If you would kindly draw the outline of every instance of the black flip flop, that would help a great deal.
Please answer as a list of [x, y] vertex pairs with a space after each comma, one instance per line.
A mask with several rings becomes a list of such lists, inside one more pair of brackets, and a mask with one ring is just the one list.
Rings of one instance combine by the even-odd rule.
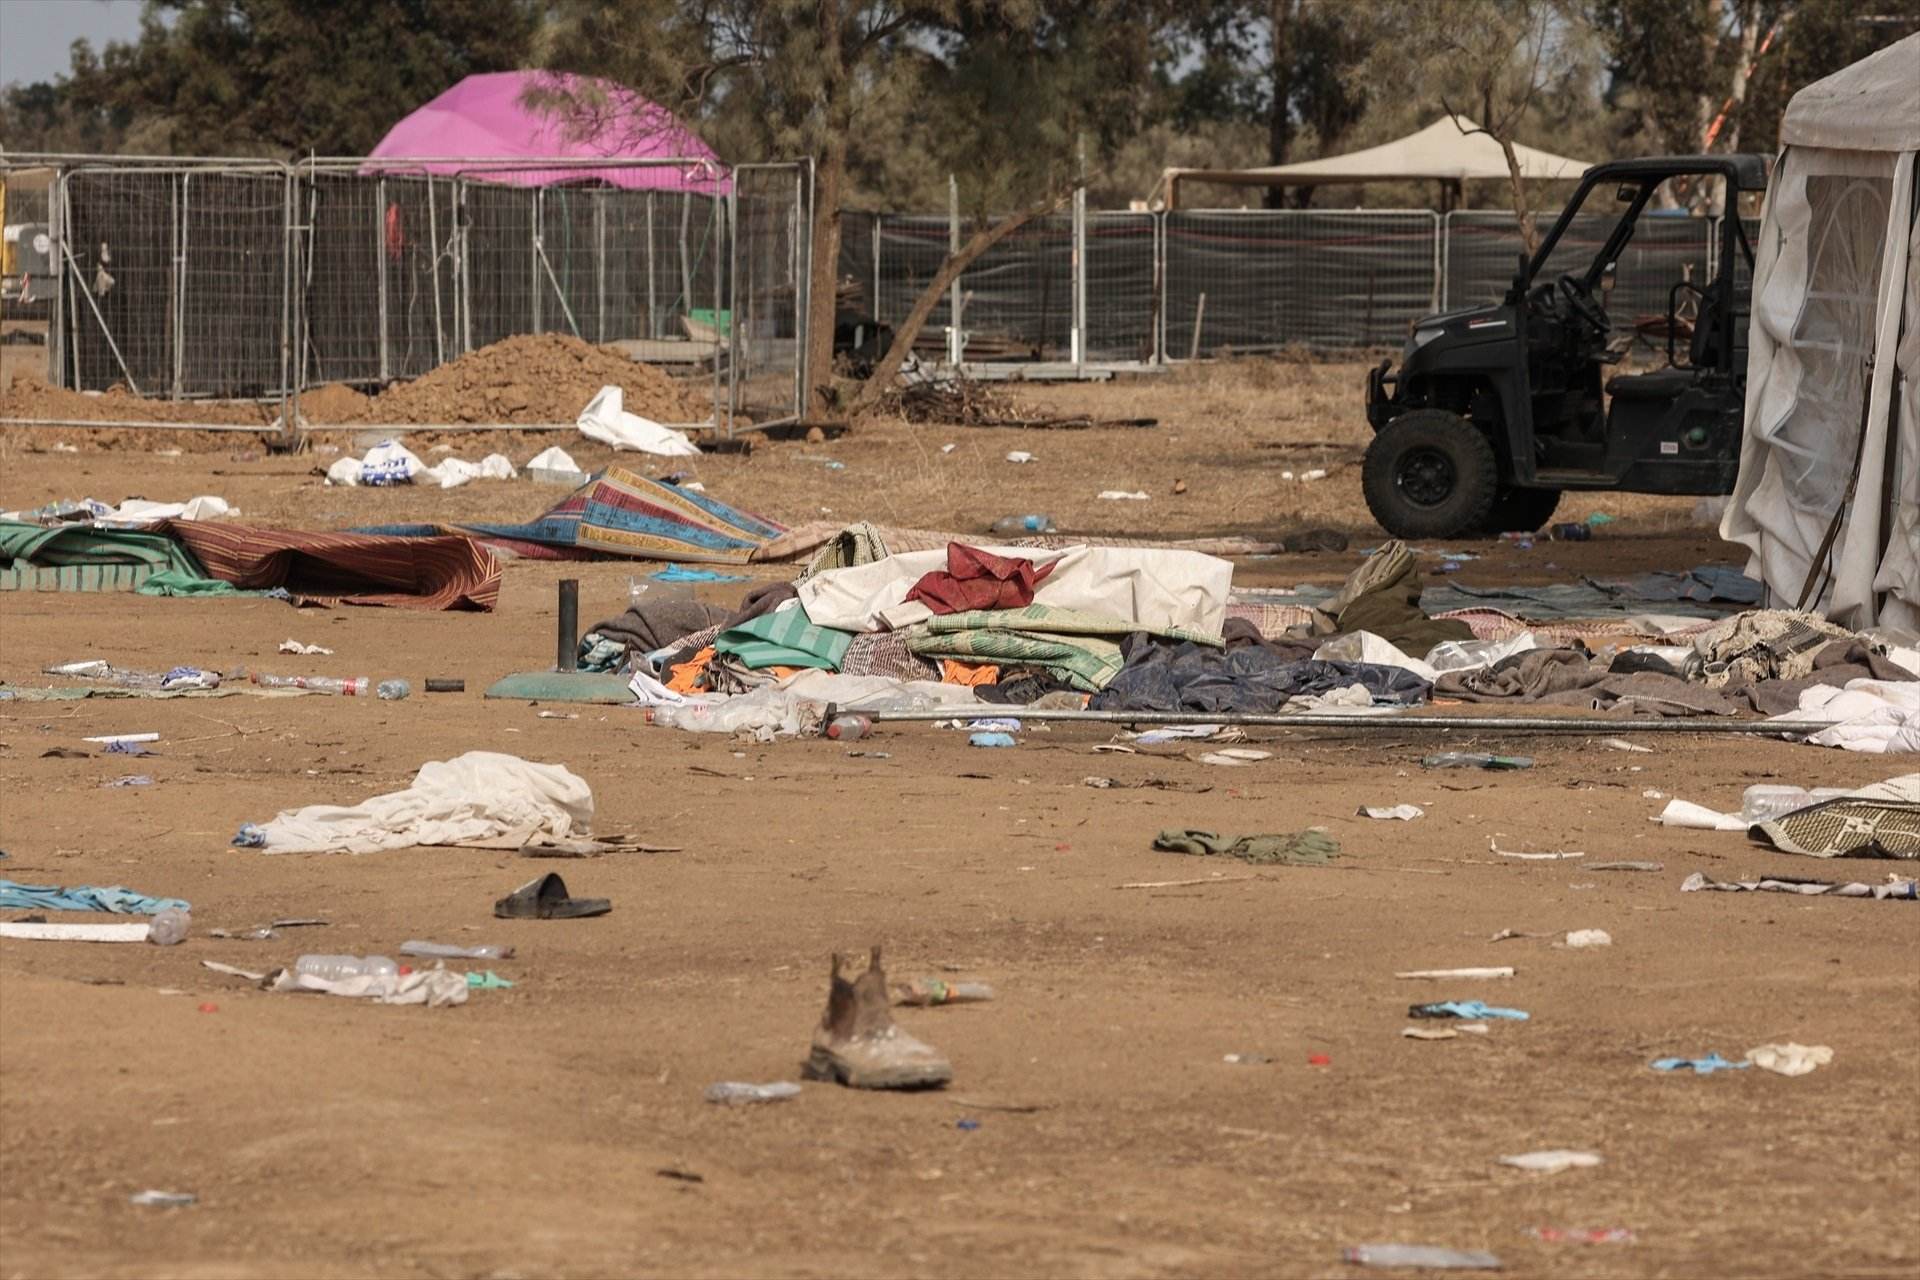
[[611, 912], [610, 900], [602, 898], [571, 898], [563, 879], [558, 874], [548, 873], [529, 882], [494, 904], [494, 916], [502, 918], [568, 919], [602, 915]]

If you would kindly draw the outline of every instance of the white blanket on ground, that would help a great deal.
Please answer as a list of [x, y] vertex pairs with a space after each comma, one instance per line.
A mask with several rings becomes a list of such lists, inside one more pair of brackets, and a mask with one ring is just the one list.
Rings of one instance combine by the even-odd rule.
[[1823, 720], [1836, 722], [1804, 739], [1811, 744], [1869, 753], [1920, 752], [1920, 682], [1898, 682], [1858, 679], [1849, 681], [1843, 690], [1819, 684], [1800, 693], [1799, 710], [1773, 719], [1782, 720]]
[[409, 789], [374, 797], [353, 808], [319, 805], [284, 812], [257, 828], [267, 853], [324, 852], [366, 853], [422, 845], [448, 845], [487, 840], [527, 840], [540, 835], [558, 838], [591, 833], [593, 796], [586, 782], [558, 764], [534, 764], [510, 755], [475, 751], [447, 761], [423, 764]]
[[[1034, 604], [1121, 618], [1153, 630], [1181, 628], [1218, 635], [1224, 623], [1233, 565], [1226, 560], [1196, 552], [1156, 548], [1079, 546], [1060, 549], [983, 546], [990, 553], [1055, 566], [1035, 591]], [[947, 569], [946, 550], [898, 553], [873, 563], [819, 573], [799, 586], [799, 599], [813, 625], [860, 632], [903, 628], [935, 616], [925, 604], [905, 601], [907, 594], [923, 575]]]

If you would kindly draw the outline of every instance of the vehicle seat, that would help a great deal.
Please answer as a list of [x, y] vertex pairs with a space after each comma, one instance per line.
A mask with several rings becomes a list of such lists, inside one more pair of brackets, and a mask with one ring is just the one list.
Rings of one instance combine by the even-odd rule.
[[1644, 374], [1615, 376], [1606, 383], [1607, 394], [1615, 399], [1642, 400], [1673, 400], [1694, 384], [1695, 370], [1683, 368], [1668, 368]]

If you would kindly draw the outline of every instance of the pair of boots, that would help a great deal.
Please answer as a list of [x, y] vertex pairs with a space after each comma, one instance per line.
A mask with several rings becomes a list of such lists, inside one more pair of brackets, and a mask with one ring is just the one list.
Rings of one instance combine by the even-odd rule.
[[833, 954], [829, 999], [802, 1073], [807, 1079], [838, 1082], [854, 1088], [883, 1089], [929, 1088], [943, 1086], [952, 1079], [952, 1066], [937, 1050], [899, 1028], [892, 1019], [890, 995], [881, 961], [881, 948], [872, 948], [868, 969], [851, 981], [842, 976], [843, 955]]

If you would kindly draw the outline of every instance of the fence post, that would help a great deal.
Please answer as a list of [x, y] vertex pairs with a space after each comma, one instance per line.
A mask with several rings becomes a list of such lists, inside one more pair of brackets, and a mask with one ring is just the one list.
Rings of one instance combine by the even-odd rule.
[[1072, 209], [1071, 286], [1072, 328], [1071, 335], [1071, 357], [1077, 371], [1083, 367], [1086, 357], [1086, 300], [1085, 293], [1087, 264], [1085, 185], [1078, 185], [1074, 188]]
[[882, 235], [883, 215], [876, 213], [872, 216], [871, 235], [873, 286], [868, 308], [869, 316], [877, 330], [881, 323]]
[[171, 396], [176, 401], [181, 398], [183, 377], [183, 344], [181, 331], [184, 311], [181, 297], [185, 260], [185, 226], [182, 205], [186, 175], [181, 174], [170, 184], [171, 238], [172, 251], [168, 281], [168, 324], [172, 346], [172, 358], [170, 362]]
[[596, 341], [603, 343], [607, 340], [606, 331], [606, 241], [605, 190], [597, 190], [592, 193], [594, 204], [596, 245], [595, 260], [596, 267], [597, 309]]
[[[957, 369], [964, 359], [965, 339], [961, 329], [962, 319], [962, 278], [956, 275], [950, 287], [949, 309], [948, 362]], [[956, 177], [949, 173], [949, 254], [956, 254], [961, 247], [960, 234], [959, 205]]]
[[690, 217], [690, 194], [682, 190], [680, 194], [681, 214], [679, 232], [679, 255], [682, 305], [690, 312], [694, 298], [688, 236]]
[[533, 188], [530, 212], [530, 332], [537, 334], [542, 332], [541, 236], [543, 207], [543, 189]]
[[[731, 268], [727, 273], [729, 285], [729, 331], [724, 340], [715, 343], [714, 366], [717, 385], [721, 353], [725, 349], [727, 366], [726, 435], [731, 440], [739, 404], [739, 377], [738, 344], [733, 338], [739, 326], [739, 288], [740, 266], [738, 260], [740, 242], [738, 212], [739, 189], [742, 175], [740, 169], [735, 168], [725, 199], [719, 202], [725, 206], [732, 233], [727, 244]], [[651, 255], [651, 195], [649, 195], [649, 251]]]
[[48, 372], [50, 385], [65, 387], [66, 336], [64, 331], [67, 319], [65, 273], [61, 253], [66, 204], [64, 170], [57, 170], [49, 188], [49, 215], [48, 222], [54, 275], [51, 301], [48, 349]]
[[445, 362], [443, 314], [440, 287], [440, 264], [441, 260], [440, 243], [437, 231], [437, 205], [436, 180], [429, 172], [425, 177], [428, 212], [431, 277], [430, 284], [433, 300], [435, 355], [435, 367]]
[[1433, 284], [1430, 293], [1431, 311], [1438, 312], [1444, 309], [1443, 292], [1444, 265], [1442, 255], [1442, 232], [1440, 215], [1436, 212], [1428, 211], [1432, 220], [1433, 242], [1432, 260], [1434, 273]]
[[179, 400], [184, 379], [184, 356], [186, 344], [185, 320], [187, 309], [186, 297], [188, 285], [190, 194], [191, 173], [182, 173], [178, 180], [179, 204], [179, 226], [178, 251], [173, 270], [175, 312], [172, 337], [173, 345], [172, 376], [174, 398]]
[[283, 438], [298, 441], [301, 429], [299, 406], [303, 364], [297, 356], [304, 353], [305, 289], [298, 286], [302, 279], [300, 270], [299, 183], [297, 167], [284, 163], [281, 170], [283, 188], [282, 311], [280, 355], [281, 391], [281, 431]]
[[660, 338], [655, 271], [655, 223], [654, 214], [655, 192], [649, 188], [645, 197], [646, 252], [645, 267], [647, 286], [647, 336], [652, 339]]
[[468, 184], [464, 178], [455, 178], [455, 199], [459, 249], [457, 285], [461, 330], [461, 353], [465, 354], [473, 349], [472, 307], [468, 235], [470, 216], [467, 206]]
[[384, 224], [387, 206], [386, 189], [386, 178], [384, 174], [376, 180], [376, 206], [374, 224], [376, 256], [377, 320], [379, 326], [378, 347], [378, 373], [382, 384], [391, 379], [390, 368], [388, 322], [388, 276]]
[[1165, 213], [1149, 213], [1153, 236], [1153, 272], [1152, 315], [1150, 335], [1150, 361], [1156, 365], [1165, 365], [1166, 274]]
[[1442, 216], [1441, 240], [1440, 299], [1439, 311], [1447, 311], [1450, 306], [1450, 284], [1452, 236], [1454, 215], [1455, 211], [1450, 210]]
[[[809, 157], [802, 163], [796, 163], [792, 251], [797, 267], [795, 330], [796, 337], [794, 414], [797, 420], [806, 420], [810, 371], [807, 366], [810, 319], [813, 220], [817, 215], [814, 161]], [[830, 369], [822, 372], [823, 377], [830, 377]]]

